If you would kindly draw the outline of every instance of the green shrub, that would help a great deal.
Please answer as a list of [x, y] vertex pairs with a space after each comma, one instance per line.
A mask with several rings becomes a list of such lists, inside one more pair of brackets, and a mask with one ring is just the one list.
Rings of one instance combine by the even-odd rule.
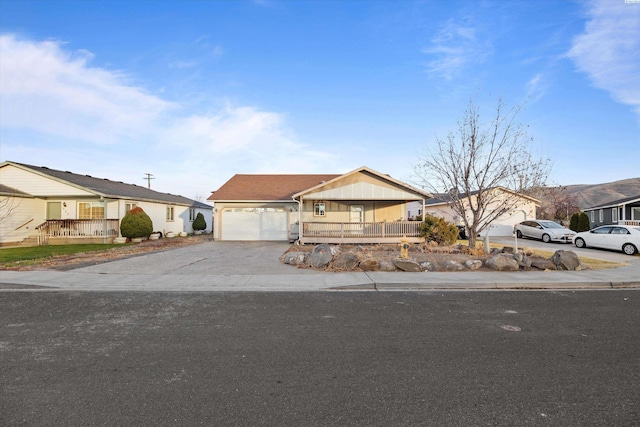
[[152, 221], [148, 215], [140, 207], [136, 207], [127, 213], [121, 221], [120, 229], [122, 237], [133, 238], [148, 237], [153, 231], [153, 226]]
[[204, 216], [200, 211], [193, 222], [192, 227], [194, 231], [196, 231], [205, 230], [207, 226]]
[[420, 235], [426, 239], [426, 241], [434, 241], [439, 245], [451, 245], [456, 242], [459, 232], [457, 227], [453, 224], [448, 222], [442, 218], [426, 214], [424, 218], [424, 221], [421, 226]]
[[577, 232], [589, 231], [590, 229], [590, 223], [589, 218], [587, 214], [583, 212], [582, 211], [579, 215], [578, 227]]
[[569, 229], [577, 232], [578, 231], [579, 219], [580, 215], [579, 213], [575, 213], [571, 216], [570, 220]]

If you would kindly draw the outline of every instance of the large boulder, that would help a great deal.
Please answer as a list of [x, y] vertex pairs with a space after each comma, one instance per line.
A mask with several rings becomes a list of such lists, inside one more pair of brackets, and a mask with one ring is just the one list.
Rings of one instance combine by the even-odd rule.
[[580, 261], [576, 253], [572, 251], [558, 250], [551, 256], [551, 260], [557, 268], [558, 270], [562, 270], [575, 271], [580, 265]]
[[540, 270], [557, 270], [557, 268], [555, 264], [550, 260], [541, 258], [537, 258], [532, 260], [531, 261], [531, 267]]
[[420, 265], [423, 271], [427, 271], [431, 272], [438, 271], [438, 267], [436, 263], [429, 261], [424, 261], [426, 262], [421, 262]]
[[461, 271], [465, 270], [465, 267], [460, 263], [456, 261], [452, 260], [447, 260], [442, 262], [442, 268], [446, 271]]
[[518, 271], [519, 267], [518, 263], [513, 257], [513, 255], [500, 253], [487, 260], [485, 264], [490, 269], [498, 271]]
[[392, 271], [396, 271], [396, 268], [393, 262], [384, 260], [379, 261], [379, 270], [382, 271], [390, 272]]
[[466, 260], [465, 263], [466, 268], [470, 270], [477, 270], [481, 268], [483, 264], [484, 263], [480, 260]]
[[333, 255], [330, 245], [326, 244], [321, 244], [316, 246], [310, 254], [307, 259], [307, 264], [315, 268], [323, 268], [332, 261]]
[[414, 261], [408, 260], [403, 260], [399, 259], [393, 261], [394, 266], [400, 270], [407, 272], [421, 272], [422, 270], [420, 264]]
[[308, 253], [302, 252], [288, 252], [283, 255], [282, 262], [286, 264], [295, 265], [301, 265], [305, 263], [307, 258]]
[[364, 271], [378, 271], [380, 267], [378, 262], [374, 259], [368, 259], [361, 262], [360, 261], [359, 267]]
[[333, 263], [333, 267], [338, 270], [345, 270], [350, 271], [357, 267], [359, 263], [358, 257], [352, 253], [348, 252], [340, 252], [336, 257]]

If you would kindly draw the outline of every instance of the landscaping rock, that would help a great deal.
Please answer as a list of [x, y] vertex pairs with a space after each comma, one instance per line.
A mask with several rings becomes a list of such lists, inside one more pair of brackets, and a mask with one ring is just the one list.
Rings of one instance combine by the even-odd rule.
[[461, 271], [465, 270], [465, 267], [460, 263], [456, 261], [448, 260], [447, 260], [442, 263], [442, 266], [443, 270], [448, 271]]
[[289, 253], [285, 253], [282, 259], [282, 262], [286, 264], [293, 265], [301, 265], [305, 263], [306, 262], [308, 253], [302, 252], [287, 252]]
[[514, 259], [512, 255], [508, 254], [502, 254], [502, 253], [488, 259], [485, 264], [489, 268], [493, 270], [500, 271], [515, 271], [519, 270], [518, 262]]
[[559, 270], [575, 271], [580, 265], [580, 261], [576, 253], [572, 251], [558, 250], [552, 255], [551, 260]]
[[379, 262], [379, 270], [382, 271], [386, 271], [388, 272], [397, 270], [393, 262], [389, 261], [384, 261], [384, 260]]
[[557, 270], [556, 266], [555, 265], [551, 260], [545, 259], [535, 259], [531, 261], [531, 267], [534, 268], [541, 270]]
[[397, 268], [403, 271], [410, 272], [421, 272], [422, 270], [421, 266], [417, 262], [409, 260], [394, 260], [393, 265]]
[[527, 270], [531, 268], [532, 264], [531, 260], [528, 256], [524, 255], [523, 255], [519, 257], [515, 260], [518, 262], [520, 268], [523, 269]]
[[514, 254], [514, 248], [509, 246], [504, 246], [502, 249], [502, 253]]
[[333, 264], [334, 268], [341, 270], [352, 270], [358, 266], [359, 260], [356, 255], [348, 252], [340, 252], [336, 257]]
[[367, 260], [360, 262], [359, 267], [364, 271], [378, 271], [380, 268], [378, 261], [374, 259], [367, 259]]
[[466, 268], [470, 270], [477, 270], [481, 268], [483, 264], [484, 263], [480, 260], [466, 260], [465, 263]]
[[316, 246], [310, 254], [307, 259], [307, 264], [315, 268], [321, 268], [327, 265], [332, 260], [333, 256], [332, 251], [330, 245], [326, 244], [321, 244]]
[[436, 263], [430, 261], [426, 261], [419, 264], [423, 271], [427, 271], [431, 272], [438, 271], [438, 268]]

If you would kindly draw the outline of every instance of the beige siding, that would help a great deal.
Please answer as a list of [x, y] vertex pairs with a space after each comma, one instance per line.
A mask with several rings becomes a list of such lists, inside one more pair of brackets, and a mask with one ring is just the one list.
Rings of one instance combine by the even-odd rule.
[[69, 185], [63, 183], [56, 180], [39, 175], [35, 173], [20, 169], [12, 165], [6, 165], [0, 169], [0, 181], [4, 185], [18, 189], [23, 192], [40, 197], [88, 196], [92, 196], [94, 194], [85, 190]]
[[312, 199], [319, 200], [323, 199], [340, 200], [415, 200], [422, 197], [414, 193], [406, 191], [403, 187], [377, 177], [365, 172], [361, 172], [341, 178], [334, 182], [326, 184], [319, 188], [315, 191], [304, 195], [304, 199]]

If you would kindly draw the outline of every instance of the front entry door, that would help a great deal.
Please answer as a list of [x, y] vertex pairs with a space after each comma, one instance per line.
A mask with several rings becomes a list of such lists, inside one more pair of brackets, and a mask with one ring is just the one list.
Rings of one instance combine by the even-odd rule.
[[45, 219], [52, 220], [57, 220], [62, 219], [61, 202], [47, 202], [47, 218]]
[[360, 234], [363, 232], [364, 212], [364, 205], [350, 205], [350, 229], [352, 233]]

